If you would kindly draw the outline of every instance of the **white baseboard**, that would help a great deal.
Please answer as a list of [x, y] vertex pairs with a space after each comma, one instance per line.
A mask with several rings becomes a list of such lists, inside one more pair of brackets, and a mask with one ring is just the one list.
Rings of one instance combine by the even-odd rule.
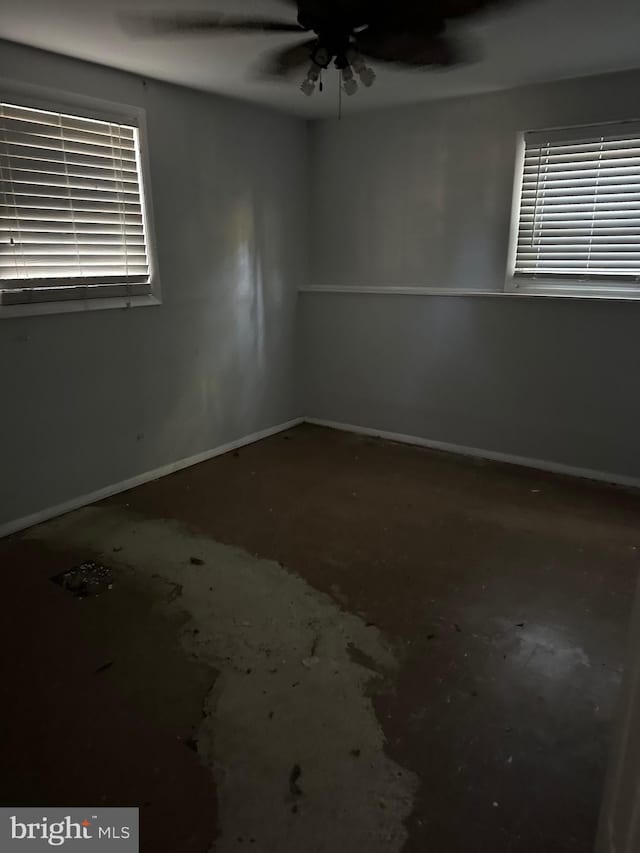
[[138, 475], [131, 478], [57, 505], [0, 525], [0, 538], [20, 531], [82, 507], [163, 477], [188, 467], [198, 464], [236, 449], [253, 443], [294, 427], [303, 422], [304, 418], [296, 418], [219, 446], [215, 448]]
[[627, 476], [571, 466], [553, 462], [426, 439], [415, 436], [316, 418], [300, 417], [241, 438], [185, 459], [177, 461], [57, 505], [0, 525], [0, 538], [7, 536], [48, 520], [160, 478], [295, 427], [303, 422], [334, 429], [467, 456], [517, 465], [539, 470], [634, 488], [640, 488], [640, 479]]
[[420, 437], [321, 419], [306, 417], [305, 422], [334, 429], [442, 451], [494, 461], [517, 465], [544, 471], [603, 482], [616, 485], [640, 489], [640, 479], [623, 475], [576, 467], [550, 461], [518, 456], [494, 451], [426, 439]]

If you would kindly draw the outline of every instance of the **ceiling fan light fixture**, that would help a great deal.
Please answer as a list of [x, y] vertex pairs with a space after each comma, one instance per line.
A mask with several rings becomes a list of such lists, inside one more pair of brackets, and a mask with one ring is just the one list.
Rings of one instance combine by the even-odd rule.
[[349, 96], [356, 94], [358, 87], [357, 81], [355, 80], [351, 66], [347, 66], [341, 70], [341, 74], [344, 91]]
[[306, 96], [310, 97], [314, 94], [316, 86], [315, 82], [307, 78], [303, 82], [300, 87], [301, 90]]
[[347, 53], [347, 59], [352, 68], [358, 76], [362, 85], [368, 88], [372, 86], [376, 79], [375, 71], [367, 65], [363, 56], [352, 47]]
[[362, 70], [358, 72], [358, 75], [362, 84], [367, 88], [370, 88], [374, 83], [376, 79], [376, 75], [375, 71], [371, 68], [365, 66]]

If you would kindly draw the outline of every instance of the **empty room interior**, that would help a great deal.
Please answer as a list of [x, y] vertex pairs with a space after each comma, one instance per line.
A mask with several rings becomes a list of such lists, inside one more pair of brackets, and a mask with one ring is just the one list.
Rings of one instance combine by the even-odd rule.
[[640, 10], [637, 0], [99, 0], [0, 0], [0, 526], [2, 689], [0, 737], [0, 850], [105, 849], [151, 853], [638, 853], [640, 846], [640, 289]]

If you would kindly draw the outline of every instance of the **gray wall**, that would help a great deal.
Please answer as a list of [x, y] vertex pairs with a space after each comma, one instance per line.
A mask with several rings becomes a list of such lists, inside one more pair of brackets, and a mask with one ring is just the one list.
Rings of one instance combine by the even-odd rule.
[[0, 77], [145, 107], [147, 114], [152, 193], [163, 302], [161, 306], [0, 320], [0, 524], [55, 505], [298, 416], [295, 398], [294, 353], [297, 288], [306, 276], [307, 132], [304, 122], [235, 102], [137, 78], [126, 74], [0, 42]]
[[[503, 284], [511, 200], [515, 133], [519, 129], [635, 116], [640, 73], [627, 73], [385, 111], [311, 125], [264, 110], [86, 64], [6, 43], [0, 44], [0, 77], [146, 108], [155, 224], [163, 292], [163, 306], [2, 320], [0, 324], [0, 524], [64, 502], [302, 414], [640, 478], [637, 430], [640, 402], [635, 386], [640, 366], [639, 304], [491, 296], [418, 296], [306, 293], [300, 297], [296, 338], [296, 287], [306, 284], [334, 287], [424, 286], [498, 291]], [[307, 188], [311, 194], [310, 252], [307, 248]]]
[[[303, 407], [308, 416], [630, 477], [640, 477], [638, 376], [640, 372], [640, 304], [502, 295], [376, 295], [306, 292], [301, 299], [299, 336], [305, 377]], [[317, 287], [425, 287], [458, 290], [501, 291], [505, 279], [513, 183], [516, 134], [520, 130], [639, 117], [640, 72], [624, 73], [439, 102], [314, 123], [311, 133], [311, 284]]]

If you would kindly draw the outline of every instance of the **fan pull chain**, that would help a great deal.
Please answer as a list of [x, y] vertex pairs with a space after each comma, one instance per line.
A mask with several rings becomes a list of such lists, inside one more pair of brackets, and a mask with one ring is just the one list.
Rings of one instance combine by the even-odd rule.
[[338, 120], [342, 120], [342, 81], [340, 75], [338, 78]]

